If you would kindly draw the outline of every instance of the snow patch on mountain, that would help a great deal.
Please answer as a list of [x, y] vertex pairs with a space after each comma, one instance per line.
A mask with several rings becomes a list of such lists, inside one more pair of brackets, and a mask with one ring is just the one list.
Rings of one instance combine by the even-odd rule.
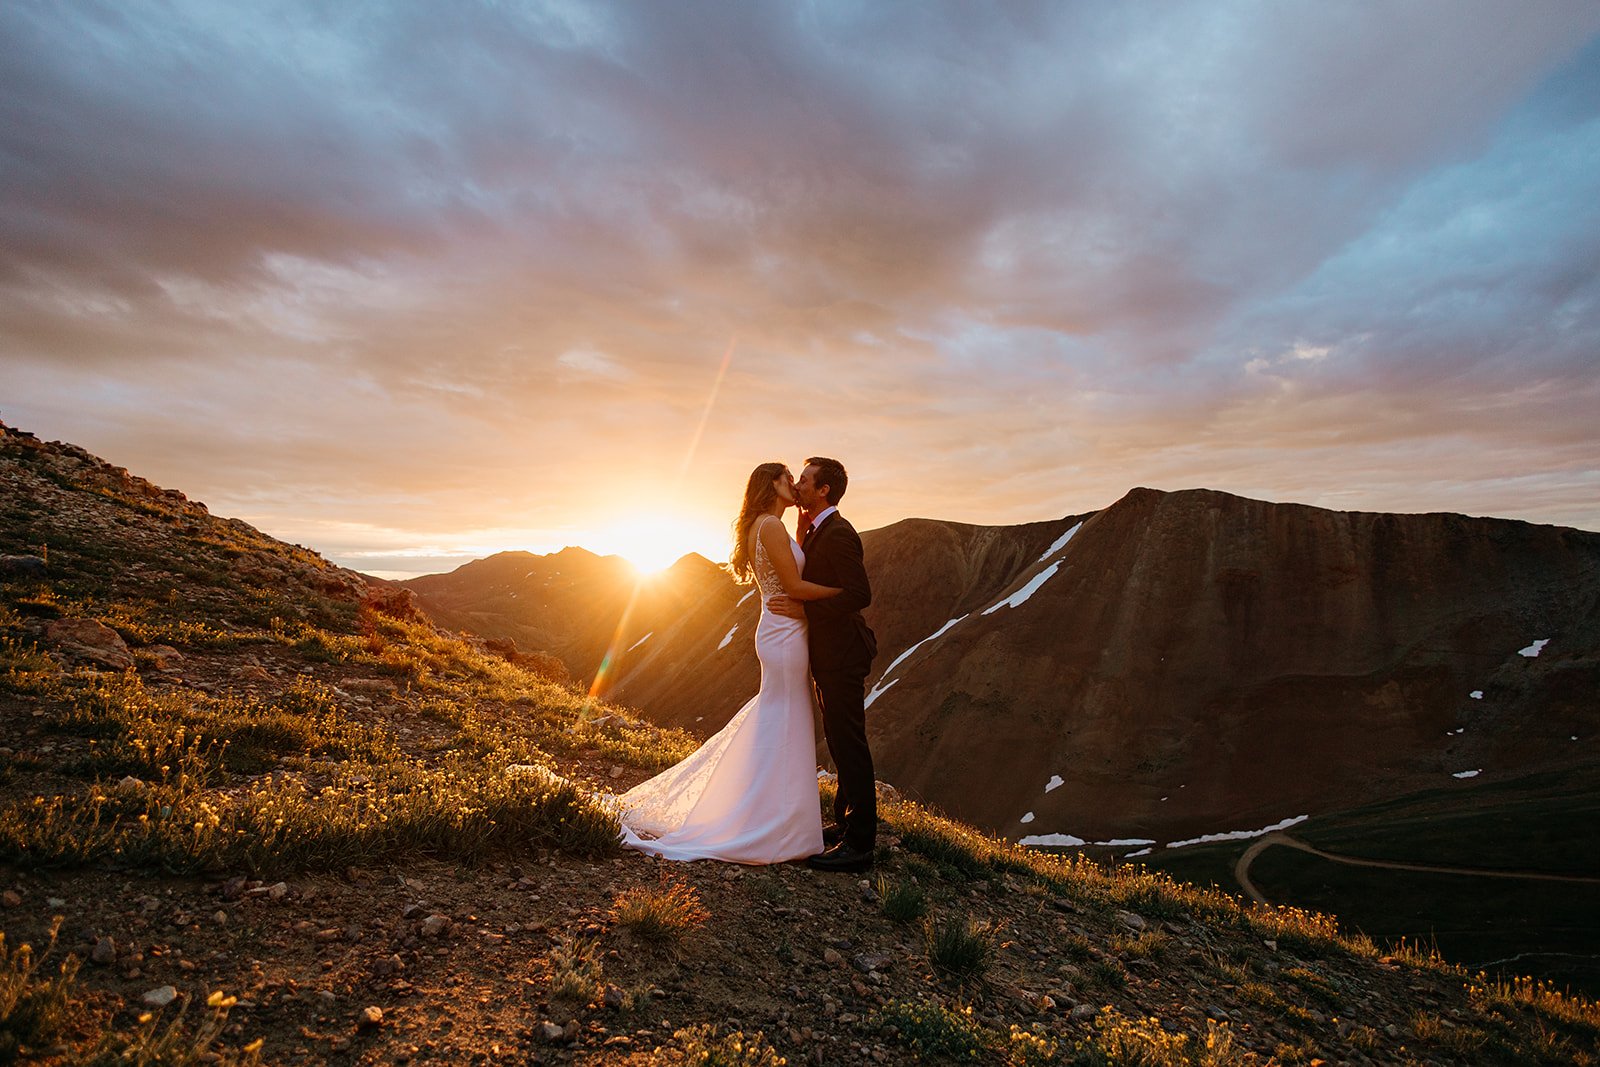
[[1088, 844], [1085, 840], [1068, 834], [1052, 833], [1053, 834], [1027, 836], [1019, 839], [1018, 844], [1024, 846], [1076, 847]]
[[1050, 546], [1037, 562], [1042, 562], [1054, 555], [1066, 546], [1083, 525], [1082, 520], [1068, 530]]
[[868, 693], [864, 701], [864, 709], [870, 707], [876, 699], [898, 682], [898, 678], [880, 686], [874, 686], [872, 690]]
[[982, 614], [987, 616], [1004, 607], [1017, 607], [1025, 602], [1050, 578], [1058, 571], [1061, 561], [1058, 560], [1035, 576], [1026, 584], [1015, 592], [985, 609]]
[[1204, 835], [1199, 837], [1167, 843], [1166, 848], [1179, 848], [1197, 844], [1212, 843], [1227, 841], [1246, 840], [1291, 827], [1307, 820], [1308, 814], [1292, 817], [1256, 830], [1233, 831]]
[[954, 626], [965, 619], [967, 615], [962, 616], [949, 620], [933, 633], [911, 645], [892, 661], [885, 669], [880, 677], [885, 677], [919, 648], [923, 645], [942, 636]]

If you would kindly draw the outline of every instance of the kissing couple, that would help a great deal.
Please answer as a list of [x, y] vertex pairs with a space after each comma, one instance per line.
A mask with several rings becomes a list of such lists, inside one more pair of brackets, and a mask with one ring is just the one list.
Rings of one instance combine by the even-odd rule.
[[[763, 463], [749, 475], [735, 529], [729, 568], [740, 583], [755, 582], [763, 598], [754, 646], [761, 666], [761, 689], [723, 728], [686, 759], [616, 798], [625, 846], [670, 860], [712, 859], [747, 864], [772, 864], [802, 859], [814, 870], [860, 872], [872, 866], [877, 820], [874, 770], [865, 730], [865, 685], [877, 641], [860, 613], [872, 600], [859, 534], [837, 510], [849, 480], [837, 459], [808, 458], [798, 481], [783, 463]], [[820, 701], [826, 742], [838, 771], [833, 826], [823, 827], [818, 798], [812, 696]], [[798, 541], [789, 536], [781, 517], [789, 507], [799, 506]]]

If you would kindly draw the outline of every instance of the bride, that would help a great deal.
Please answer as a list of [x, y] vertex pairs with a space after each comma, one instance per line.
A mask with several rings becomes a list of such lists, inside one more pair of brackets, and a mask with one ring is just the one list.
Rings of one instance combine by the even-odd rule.
[[798, 600], [818, 600], [838, 595], [842, 591], [800, 579], [804, 555], [780, 520], [786, 509], [796, 504], [793, 476], [784, 464], [765, 462], [749, 475], [728, 568], [742, 584], [754, 579], [763, 600], [754, 644], [761, 667], [761, 689], [723, 728], [686, 759], [617, 798], [624, 846], [671, 860], [713, 859], [750, 864], [770, 864], [805, 858], [823, 851], [823, 838], [816, 772], [812, 701], [806, 622], [770, 613], [765, 600], [781, 593]]

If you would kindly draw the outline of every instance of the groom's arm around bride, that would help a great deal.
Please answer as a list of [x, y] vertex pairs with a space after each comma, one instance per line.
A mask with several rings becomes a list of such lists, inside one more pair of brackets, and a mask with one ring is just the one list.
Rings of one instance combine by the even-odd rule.
[[836, 509], [848, 481], [843, 466], [833, 459], [810, 458], [795, 490], [802, 507], [817, 518], [802, 546], [805, 557], [803, 579], [843, 590], [840, 594], [825, 600], [770, 605], [771, 610], [794, 615], [793, 607], [801, 609], [808, 622], [810, 665], [822, 708], [824, 734], [838, 773], [834, 814], [839, 845], [811, 862], [822, 869], [861, 870], [870, 867], [876, 832], [875, 774], [866, 735], [864, 710], [865, 682], [877, 649], [875, 636], [860, 612], [872, 602], [860, 536]]

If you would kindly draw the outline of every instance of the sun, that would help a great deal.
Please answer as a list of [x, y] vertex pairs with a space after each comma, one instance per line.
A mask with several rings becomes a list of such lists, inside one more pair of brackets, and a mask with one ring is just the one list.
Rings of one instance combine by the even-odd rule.
[[591, 537], [579, 539], [579, 543], [591, 551], [604, 555], [617, 555], [625, 559], [643, 576], [655, 575], [668, 568], [687, 554], [694, 553], [716, 560], [726, 556], [725, 537], [714, 525], [677, 517], [656, 515], [625, 524], [618, 524], [595, 531]]
[[647, 544], [639, 544], [615, 553], [628, 561], [642, 577], [654, 576], [665, 570], [687, 553], [676, 548]]

